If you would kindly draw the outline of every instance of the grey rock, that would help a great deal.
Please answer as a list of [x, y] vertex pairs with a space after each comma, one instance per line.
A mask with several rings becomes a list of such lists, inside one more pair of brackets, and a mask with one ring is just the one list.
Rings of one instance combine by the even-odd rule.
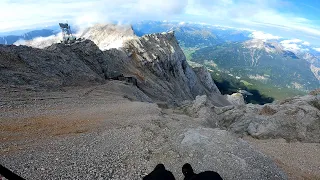
[[[246, 142], [240, 139], [236, 138], [226, 131], [217, 129], [205, 128], [195, 128], [193, 129], [189, 129], [183, 134], [179, 136], [181, 145], [180, 149], [183, 153], [187, 153], [191, 154], [190, 159], [190, 163], [199, 171], [206, 171], [208, 167], [213, 170], [220, 173], [221, 176], [225, 179], [287, 179], [287, 177], [274, 163], [271, 159], [253, 148]], [[197, 158], [202, 157], [201, 164], [197, 163]], [[229, 171], [229, 169], [233, 169], [233, 171]]]
[[[187, 162], [191, 163], [197, 173], [206, 170], [216, 170], [225, 180], [232, 179], [286, 179], [286, 177], [270, 158], [260, 153], [243, 140], [234, 137], [229, 133], [223, 130], [204, 128], [202, 121], [183, 114], [172, 113], [167, 109], [161, 109], [154, 103], [128, 101], [123, 95], [134, 96], [126, 91], [135, 91], [134, 86], [118, 81], [108, 81], [108, 84], [93, 86], [86, 88], [66, 88], [66, 92], [43, 92], [31, 93], [26, 97], [41, 98], [49, 98], [44, 101], [29, 101], [23, 98], [18, 101], [11, 95], [6, 96], [9, 104], [16, 107], [12, 109], [6, 105], [0, 116], [7, 134], [2, 136], [10, 138], [0, 144], [2, 155], [0, 159], [1, 164], [27, 179], [140, 179], [147, 174], [159, 163], [163, 163], [174, 175], [178, 179], [182, 179], [181, 166]], [[209, 100], [203, 96], [199, 96], [196, 100], [201, 108], [211, 104]], [[39, 126], [39, 120], [43, 117], [49, 117], [49, 125]], [[14, 127], [22, 127], [26, 125], [23, 131], [9, 131]], [[83, 127], [88, 130], [80, 132], [76, 130]], [[35, 120], [26, 122], [27, 119]], [[6, 124], [9, 120], [11, 124]]]
[[211, 119], [207, 118], [213, 124], [218, 124], [218, 127], [223, 128], [241, 135], [245, 135], [247, 134], [253, 137], [261, 139], [276, 138], [282, 138], [288, 141], [295, 141], [320, 143], [320, 112], [319, 108], [320, 100], [320, 96], [304, 96], [284, 100], [282, 101], [264, 105], [251, 105], [253, 104], [229, 107], [214, 107], [214, 114]]
[[245, 105], [245, 103], [243, 95], [240, 93], [234, 93], [231, 95], [227, 95], [227, 100], [233, 105]]
[[[208, 71], [203, 67], [193, 70], [186, 61], [186, 58], [177, 41], [173, 32], [146, 35], [140, 38], [136, 37], [130, 27], [118, 27], [110, 25], [97, 25], [82, 32], [82, 37], [93, 40], [84, 40], [70, 45], [60, 44], [54, 44], [43, 49], [37, 49], [24, 46], [0, 46], [0, 63], [1, 73], [0, 84], [31, 85], [45, 87], [49, 89], [71, 86], [87, 85], [103, 83], [107, 79], [114, 79], [126, 81], [135, 85], [147, 96], [155, 102], [164, 102], [172, 106], [182, 105], [185, 100], [193, 101], [197, 95], [207, 95], [208, 99], [216, 106], [222, 106], [230, 104], [221, 94], [215, 85]], [[115, 47], [119, 49], [111, 49]]]
[[194, 67], [193, 69], [198, 77], [199, 79], [206, 88], [211, 92], [212, 92], [216, 93], [221, 94], [219, 90], [213, 81], [213, 80], [210, 73], [209, 72], [204, 66], [200, 66], [202, 67]]
[[106, 56], [110, 57], [109, 60], [108, 66], [126, 75], [135, 77], [138, 81], [137, 83], [139, 88], [151, 98], [155, 101], [166, 102], [175, 105], [181, 105], [184, 100], [192, 100], [199, 95], [206, 95], [218, 106], [222, 106], [230, 103], [221, 95], [221, 94], [215, 85], [208, 71], [204, 68], [197, 69], [196, 72], [190, 67], [172, 31], [168, 33], [162, 33], [146, 35], [140, 38], [133, 38], [125, 42], [123, 48], [119, 49], [112, 49], [105, 51]]
[[97, 84], [103, 82], [105, 78], [105, 73], [107, 66], [104, 62], [106, 61], [101, 50], [92, 42], [87, 40], [83, 42], [70, 45], [59, 44], [55, 44], [45, 49], [38, 49], [25, 46], [0, 46], [0, 59], [1, 69], [0, 84], [23, 85], [43, 86], [48, 88], [55, 87], [80, 85], [91, 84]]

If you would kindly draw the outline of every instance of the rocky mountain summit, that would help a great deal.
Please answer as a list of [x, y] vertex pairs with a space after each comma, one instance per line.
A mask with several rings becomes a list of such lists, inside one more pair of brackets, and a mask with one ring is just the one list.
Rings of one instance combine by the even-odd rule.
[[100, 47], [91, 41], [87, 40], [69, 45], [57, 43], [43, 49], [39, 49], [23, 46], [0, 46], [1, 60], [1, 84], [6, 85], [10, 84], [17, 85], [31, 85], [52, 88], [57, 88], [67, 86], [102, 83], [107, 79], [121, 79], [121, 76], [129, 77], [139, 89], [156, 102], [166, 102], [173, 105], [177, 105], [185, 100], [192, 100], [198, 95], [206, 94], [215, 104], [221, 106], [230, 104], [221, 94], [213, 82], [212, 78], [205, 69], [194, 71], [188, 64], [185, 57], [176, 40], [173, 32], [169, 33], [147, 35], [140, 38], [134, 37], [126, 42], [121, 48], [101, 51], [105, 46], [104, 40], [99, 43]]
[[103, 82], [102, 81], [105, 79], [103, 62], [106, 62], [104, 55], [94, 43], [88, 40], [83, 42], [74, 44], [70, 46], [62, 44], [55, 44], [45, 49], [38, 49], [25, 46], [16, 46], [12, 45], [8, 46], [1, 45], [0, 49], [1, 85], [29, 85], [51, 88], [58, 88], [64, 86], [68, 86]]
[[137, 37], [134, 33], [132, 27], [127, 25], [123, 25], [103, 24], [97, 24], [97, 25], [87, 28], [82, 31], [78, 32], [79, 39], [80, 38], [82, 38], [92, 40], [100, 49], [104, 51], [109, 49], [122, 47], [124, 42], [133, 38]]

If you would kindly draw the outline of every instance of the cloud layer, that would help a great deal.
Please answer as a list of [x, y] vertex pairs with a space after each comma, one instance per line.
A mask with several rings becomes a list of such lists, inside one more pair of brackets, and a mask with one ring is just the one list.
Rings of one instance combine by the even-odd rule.
[[250, 36], [255, 39], [260, 39], [265, 41], [270, 40], [277, 40], [281, 38], [282, 37], [271, 35], [273, 34], [266, 33], [259, 31], [254, 31]]
[[[0, 22], [1, 23], [0, 32], [55, 24], [55, 23], [68, 20], [81, 25], [89, 25], [98, 22], [120, 22], [129, 23], [133, 21], [150, 20], [174, 20], [183, 21], [200, 22], [245, 28], [249, 28], [267, 32], [281, 36], [287, 35], [291, 38], [303, 38], [311, 42], [318, 42], [320, 39], [320, 26], [319, 22], [305, 17], [304, 14], [296, 15], [301, 5], [292, 3], [286, 0], [217, 0], [213, 1], [203, 0], [118, 0], [49, 0], [45, 1], [25, 0], [1, 0], [0, 5], [1, 9], [0, 14], [1, 17]], [[311, 6], [314, 11], [318, 11], [316, 7]]]

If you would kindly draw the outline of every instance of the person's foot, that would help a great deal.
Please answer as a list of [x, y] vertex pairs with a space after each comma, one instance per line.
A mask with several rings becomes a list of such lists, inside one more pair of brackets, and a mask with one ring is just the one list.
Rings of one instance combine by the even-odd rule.
[[222, 180], [221, 176], [216, 172], [212, 171], [208, 171], [202, 172], [198, 174], [194, 173], [192, 166], [188, 163], [187, 163], [183, 165], [182, 169], [182, 173], [183, 173], [185, 177], [184, 180]]
[[165, 166], [162, 164], [158, 164], [151, 173], [144, 177], [143, 180], [175, 180], [175, 178], [171, 172], [165, 169]]
[[188, 163], [185, 163], [182, 168], [182, 173], [183, 173], [185, 177], [184, 179], [186, 180], [190, 179], [194, 176], [196, 175], [193, 170], [192, 166]]

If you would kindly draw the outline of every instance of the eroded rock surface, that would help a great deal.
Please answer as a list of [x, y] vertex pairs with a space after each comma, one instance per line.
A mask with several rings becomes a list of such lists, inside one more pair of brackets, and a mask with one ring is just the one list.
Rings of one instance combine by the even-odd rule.
[[243, 95], [240, 93], [235, 93], [231, 95], [227, 95], [227, 99], [231, 104], [236, 105], [243, 105], [247, 104], [245, 103]]
[[278, 138], [282, 138], [288, 141], [295, 141], [320, 143], [320, 97], [309, 95], [310, 96], [297, 97], [270, 104], [260, 105], [255, 105], [251, 104], [236, 106], [216, 107], [212, 105], [203, 103], [205, 105], [199, 106], [199, 101], [195, 101], [185, 110], [190, 114], [192, 114], [207, 120], [208, 124], [212, 127], [216, 128], [217, 127], [233, 132], [240, 135], [249, 135], [253, 137], [261, 139]]
[[[179, 105], [186, 100], [194, 100], [197, 95], [205, 95], [217, 106], [222, 106], [230, 104], [221, 94], [215, 85], [208, 71], [204, 68], [192, 69], [187, 62], [185, 57], [175, 37], [173, 32], [146, 35], [140, 38], [133, 35], [133, 31], [129, 28], [106, 25], [97, 25], [83, 32], [82, 36], [95, 41], [85, 40], [69, 45], [57, 43], [43, 49], [39, 49], [23, 46], [0, 46], [0, 52], [1, 84], [26, 85], [32, 85], [46, 87], [50, 89], [59, 87], [96, 84], [101, 83], [110, 78], [121, 80], [121, 77], [126, 77], [150, 98], [156, 102], [164, 102], [175, 106]], [[111, 42], [109, 37], [115, 37], [117, 41], [121, 42], [118, 49], [103, 50], [112, 47]]]
[[25, 46], [13, 46], [15, 45], [8, 46], [0, 45], [0, 66], [1, 70], [0, 83], [2, 85], [27, 85], [42, 86], [50, 88], [54, 88], [64, 86], [96, 84], [104, 81], [107, 65], [105, 64], [106, 58], [96, 45], [91, 41], [83, 41], [85, 42], [76, 43], [71, 45], [55, 44], [45, 49], [38, 49]]
[[[206, 95], [218, 106], [222, 106], [230, 103], [224, 98], [216, 87], [211, 77], [205, 69], [199, 69], [198, 71], [194, 71], [189, 65], [174, 35], [174, 31], [168, 33], [163, 33], [147, 35], [140, 38], [129, 40], [123, 48], [130, 58], [126, 63], [118, 64], [120, 70], [127, 74], [135, 75], [138, 80], [138, 86], [149, 96], [159, 101], [169, 102], [172, 104], [179, 104], [185, 100], [193, 100], [198, 95]], [[110, 52], [114, 54], [114, 51], [107, 51], [106, 53]], [[122, 56], [119, 52], [117, 56]]]

